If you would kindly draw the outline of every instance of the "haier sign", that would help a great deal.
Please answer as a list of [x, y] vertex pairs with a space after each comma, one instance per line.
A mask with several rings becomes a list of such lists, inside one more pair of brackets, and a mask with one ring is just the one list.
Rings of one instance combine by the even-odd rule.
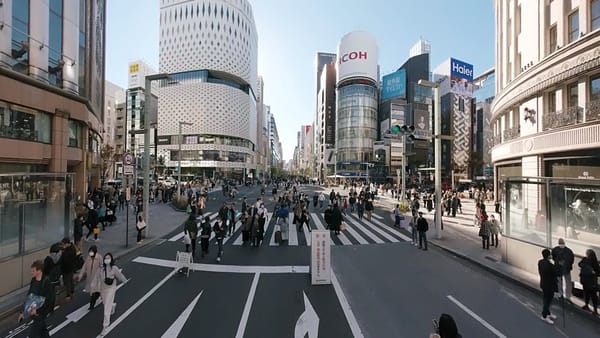
[[461, 78], [470, 81], [474, 80], [473, 79], [473, 65], [469, 64], [453, 58], [450, 59], [451, 67], [451, 76], [454, 77]]

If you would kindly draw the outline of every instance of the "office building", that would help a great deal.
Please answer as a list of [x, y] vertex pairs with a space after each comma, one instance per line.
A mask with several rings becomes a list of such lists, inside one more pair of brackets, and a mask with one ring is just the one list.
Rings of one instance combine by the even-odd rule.
[[116, 145], [115, 140], [116, 140], [117, 106], [125, 102], [125, 89], [109, 81], [105, 81], [105, 94], [104, 111], [103, 134], [102, 132], [103, 145], [110, 145], [114, 150]]
[[490, 123], [491, 119], [491, 105], [495, 95], [495, 70], [492, 68], [473, 79], [473, 85], [474, 89], [473, 96], [473, 103], [475, 106], [473, 110], [472, 123], [472, 157], [471, 159], [472, 175], [471, 179], [478, 182], [483, 181], [487, 182], [493, 179], [493, 168], [491, 160], [491, 149], [493, 145], [493, 135]]
[[317, 160], [316, 166], [317, 170], [316, 176], [323, 182], [327, 176], [335, 175], [335, 135], [336, 127], [335, 123], [336, 119], [336, 66], [334, 62], [323, 66], [319, 79], [319, 90], [317, 94], [317, 116], [315, 120], [315, 153]]

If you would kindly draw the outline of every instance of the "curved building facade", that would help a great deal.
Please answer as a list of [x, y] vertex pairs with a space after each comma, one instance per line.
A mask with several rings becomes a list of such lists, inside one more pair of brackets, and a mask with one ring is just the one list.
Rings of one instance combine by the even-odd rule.
[[528, 270], [535, 265], [540, 247], [554, 247], [559, 237], [564, 237], [571, 248], [580, 256], [588, 247], [600, 247], [600, 156], [600, 39], [600, 0], [576, 0], [534, 1], [496, 0], [496, 9], [496, 95], [491, 107], [492, 150], [491, 157], [494, 164], [496, 191], [504, 206], [504, 220], [506, 227], [507, 260]]
[[[160, 20], [160, 72], [171, 74], [170, 80], [161, 82], [159, 93], [158, 116], [158, 155], [163, 157], [167, 167], [175, 168], [181, 158], [182, 173], [219, 177], [243, 174], [245, 168], [256, 169], [255, 154], [257, 119], [255, 88], [257, 81], [257, 33], [250, 4], [245, 0], [207, 1], [162, 0]], [[182, 125], [181, 154], [178, 150], [180, 121], [193, 125]]]
[[335, 137], [336, 153], [336, 171], [338, 175], [357, 178], [367, 175], [368, 168], [367, 163], [373, 160], [373, 146], [377, 138], [378, 76], [378, 49], [375, 37], [367, 32], [358, 31], [349, 33], [342, 38], [338, 46], [337, 54], [338, 58], [337, 62], [336, 129]]

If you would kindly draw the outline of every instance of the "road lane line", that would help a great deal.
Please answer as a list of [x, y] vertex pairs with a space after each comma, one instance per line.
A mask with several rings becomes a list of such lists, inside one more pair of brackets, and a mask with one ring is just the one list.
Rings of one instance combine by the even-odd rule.
[[288, 218], [289, 232], [289, 236], [288, 245], [291, 246], [298, 246], [298, 238], [297, 229], [295, 224], [293, 224], [293, 216]]
[[[375, 231], [387, 239], [391, 242], [395, 243], [400, 241], [369, 221], [365, 219], [361, 220], [370, 227], [369, 228]], [[357, 216], [352, 216], [357, 220], [358, 220]]]
[[182, 330], [190, 315], [197, 303], [199, 299], [203, 292], [203, 289], [188, 306], [181, 314], [177, 319], [161, 337], [162, 338], [167, 338], [178, 337]]
[[[169, 242], [177, 241], [181, 240], [184, 236], [184, 232], [183, 231], [175, 235], [168, 239]], [[216, 213], [212, 213], [208, 215], [211, 219], [216, 215]], [[200, 224], [204, 219], [204, 217], [200, 217], [202, 218], [197, 220], [199, 221], [198, 224]]]
[[331, 270], [331, 278], [334, 289], [347, 321], [353, 334], [354, 338], [364, 338], [364, 336], [353, 312], [337, 278], [333, 270]]
[[448, 294], [447, 298], [476, 320], [485, 327], [497, 336], [497, 337], [502, 338], [506, 338], [506, 336], [482, 318], [472, 311], [467, 307], [452, 296]]
[[235, 338], [243, 338], [247, 324], [255, 294], [259, 278], [260, 278], [260, 272], [255, 273], [250, 290], [248, 296], [240, 321], [237, 332]]
[[[214, 272], [235, 273], [264, 273], [268, 274], [287, 273], [309, 273], [309, 266], [251, 266], [212, 264], [193, 263], [191, 267], [194, 271]], [[132, 262], [170, 268], [177, 268], [178, 266], [177, 262], [173, 260], [169, 260], [145, 257], [140, 256], [134, 259]]]
[[359, 223], [357, 219], [349, 216], [347, 216], [347, 220], [351, 219], [355, 221], [357, 221], [352, 223], [354, 227], [355, 226], [366, 235], [370, 238], [376, 243], [381, 244], [385, 242], [361, 224]]
[[[151, 296], [163, 285], [174, 275], [178, 272], [178, 269], [174, 269], [160, 281], [149, 291], [130, 307], [120, 316], [114, 321], [110, 324], [106, 331], [106, 335], [113, 330], [134, 311]], [[99, 338], [104, 337], [101, 335], [96, 336]]]

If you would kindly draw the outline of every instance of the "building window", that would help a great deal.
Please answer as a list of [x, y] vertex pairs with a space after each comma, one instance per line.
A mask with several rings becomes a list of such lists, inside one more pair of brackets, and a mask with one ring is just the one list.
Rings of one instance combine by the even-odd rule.
[[558, 26], [554, 25], [549, 28], [549, 53], [556, 51], [557, 47], [557, 27]]
[[575, 83], [573, 84], [568, 86], [568, 87], [567, 96], [568, 94], [567, 101], [568, 107], [577, 107], [578, 105], [578, 85], [579, 84]]
[[550, 92], [549, 91], [547, 98], [547, 108], [548, 113], [552, 113], [556, 112], [556, 92], [554, 91]]
[[64, 63], [62, 59], [62, 48], [63, 26], [63, 0], [50, 0], [49, 7], [50, 7], [49, 20], [49, 36], [48, 69], [48, 79], [50, 84], [60, 86], [62, 81], [62, 66]]
[[600, 100], [600, 75], [597, 75], [597, 76], [590, 79], [590, 101], [595, 101], [593, 102]]
[[8, 106], [7, 104], [0, 102], [0, 137], [10, 138], [28, 141], [47, 143], [51, 143], [51, 116], [48, 114], [17, 106]]
[[592, 31], [597, 29], [600, 28], [600, 0], [592, 0], [590, 5], [591, 11], [590, 15], [591, 17], [591, 29]]
[[24, 74], [28, 74], [29, 58], [29, 15], [30, 13], [29, 0], [23, 1], [13, 1], [12, 6], [12, 27], [11, 56], [16, 61], [12, 69]]
[[521, 34], [521, 8], [520, 4], [517, 8], [515, 15], [515, 19], [516, 29], [515, 28], [516, 34]]
[[579, 14], [577, 9], [576, 11], [569, 15], [568, 20], [568, 30], [569, 28], [568, 35], [569, 33], [568, 40], [570, 42], [572, 42], [578, 39], [579, 35]]
[[87, 0], [79, 0], [79, 36], [78, 59], [78, 78], [79, 94], [86, 97], [86, 60], [87, 62], [86, 53], [86, 47], [87, 19], [87, 8], [86, 6]]
[[75, 147], [79, 148], [81, 145], [81, 126], [79, 122], [73, 120], [69, 120], [69, 139], [68, 143], [69, 147]]

